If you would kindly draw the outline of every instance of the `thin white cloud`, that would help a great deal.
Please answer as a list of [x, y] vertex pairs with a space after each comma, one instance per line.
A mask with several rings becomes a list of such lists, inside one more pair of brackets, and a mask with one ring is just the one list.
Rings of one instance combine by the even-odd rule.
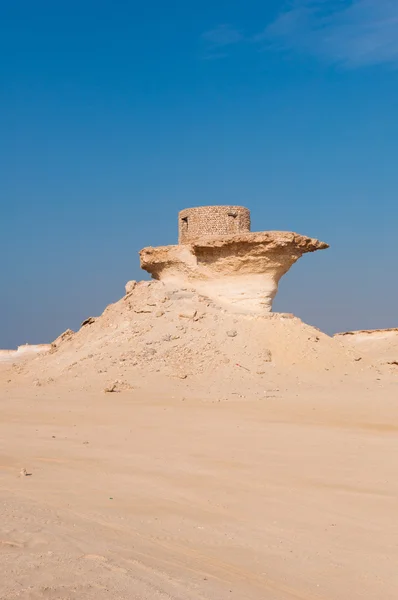
[[202, 39], [209, 44], [219, 47], [234, 44], [243, 40], [243, 36], [240, 31], [227, 24], [222, 25], [214, 29], [203, 33], [202, 35]]
[[244, 40], [244, 37], [240, 31], [227, 24], [223, 24], [212, 30], [204, 32], [201, 37], [204, 50], [204, 58], [209, 59], [223, 58], [227, 56], [226, 47], [236, 44]]
[[398, 0], [293, 0], [288, 3], [284, 11], [260, 34], [253, 37], [253, 41], [277, 48], [308, 53], [350, 67], [354, 67], [387, 63], [398, 64]]

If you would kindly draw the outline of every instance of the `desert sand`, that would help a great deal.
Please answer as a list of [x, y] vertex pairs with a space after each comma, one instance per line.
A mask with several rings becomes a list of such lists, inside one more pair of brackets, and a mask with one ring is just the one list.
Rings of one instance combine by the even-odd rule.
[[[97, 317], [89, 316], [77, 331], [66, 330], [50, 345], [30, 346], [0, 352], [0, 594], [1, 600], [230, 600], [396, 600], [398, 585], [398, 479], [398, 331], [358, 332], [329, 336], [292, 315], [271, 312], [279, 280], [303, 254], [326, 248], [328, 244], [290, 232], [228, 233], [242, 213], [241, 229], [249, 229], [249, 211], [235, 207], [216, 207], [218, 221], [210, 222], [207, 207], [182, 213], [185, 238], [194, 226], [195, 237], [189, 243], [141, 251], [141, 266], [153, 275], [154, 281], [127, 282], [125, 295]], [[208, 233], [206, 239], [196, 239], [198, 224]], [[226, 228], [223, 236], [212, 237], [215, 228]]]
[[364, 385], [352, 382], [325, 389], [313, 386], [288, 390], [282, 386], [257, 399], [230, 396], [230, 400], [188, 398], [172, 389], [137, 390], [108, 394], [78, 394], [61, 385], [53, 390], [4, 388], [1, 398], [1, 482], [0, 597], [5, 599], [140, 598], [189, 599], [216, 598], [275, 599], [396, 598], [398, 549], [396, 456], [398, 449], [397, 383], [382, 380]]
[[[397, 460], [398, 450], [398, 379], [395, 365], [378, 363], [369, 350], [362, 356], [354, 343], [342, 344], [346, 336], [332, 338], [289, 315], [268, 314], [263, 317], [231, 314], [191, 290], [168, 290], [162, 282], [128, 282], [125, 298], [107, 308], [101, 317], [88, 319], [77, 333], [69, 331], [56, 340], [49, 353], [1, 363], [0, 510], [0, 597], [4, 599], [171, 599], [330, 600], [340, 598], [393, 600], [398, 588]], [[389, 338], [389, 358], [398, 349]]]

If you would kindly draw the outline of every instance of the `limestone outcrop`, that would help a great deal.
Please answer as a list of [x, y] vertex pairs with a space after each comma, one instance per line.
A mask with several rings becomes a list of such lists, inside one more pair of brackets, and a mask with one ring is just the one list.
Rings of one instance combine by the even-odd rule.
[[273, 300], [277, 292], [279, 280], [303, 254], [329, 248], [326, 243], [293, 232], [267, 231], [265, 232], [253, 232], [219, 236], [205, 236], [185, 244], [159, 247], [144, 248], [140, 253], [141, 267], [150, 273], [154, 279], [162, 281], [166, 285], [172, 287], [189, 287], [236, 312], [258, 313], [271, 311]]
[[75, 332], [68, 330], [54, 341], [50, 350], [33, 357], [27, 356], [9, 369], [8, 379], [20, 377], [22, 381], [38, 381], [35, 386], [52, 386], [58, 382], [70, 389], [119, 392], [134, 388], [150, 389], [155, 384], [158, 395], [164, 389], [180, 390], [183, 397], [234, 399], [234, 394], [245, 396], [248, 389], [252, 398], [264, 399], [264, 390], [285, 385], [287, 380], [296, 384], [319, 379], [332, 381], [342, 373], [359, 374], [367, 367], [366, 359], [356, 362], [357, 353], [345, 348], [341, 343], [295, 317], [284, 313], [238, 314], [223, 307], [191, 289], [171, 288], [162, 282], [154, 281], [129, 282], [126, 295], [115, 303], [110, 305], [89, 326], [85, 325]]
[[365, 330], [351, 331], [335, 334], [335, 338], [345, 346], [350, 349], [354, 350], [360, 355], [369, 359], [376, 365], [385, 365], [393, 367], [394, 372], [397, 372], [398, 362], [398, 328], [389, 328], [387, 329]]
[[39, 344], [35, 345], [29, 344], [18, 346], [17, 350], [8, 349], [0, 350], [0, 362], [14, 361], [27, 356], [33, 356], [44, 353], [48, 352], [51, 348], [51, 344]]
[[250, 232], [250, 211], [243, 206], [212, 206], [186, 209], [179, 213], [179, 244], [160, 247], [147, 247], [140, 251], [141, 267], [152, 275], [154, 281], [127, 282], [125, 298], [106, 308], [101, 317], [88, 317], [82, 323], [79, 331], [66, 330], [50, 345], [22, 346], [16, 351], [0, 351], [0, 362], [19, 362], [17, 372], [32, 372], [40, 366], [41, 380], [53, 381], [54, 376], [74, 377], [81, 361], [81, 374], [90, 366], [97, 375], [104, 373], [103, 378], [114, 375], [113, 381], [120, 380], [128, 367], [183, 379], [192, 375], [210, 374], [219, 368], [224, 369], [226, 378], [236, 377], [237, 382], [241, 381], [242, 372], [266, 375], [264, 364], [272, 363], [272, 368], [307, 364], [328, 373], [339, 360], [358, 366], [339, 342], [302, 323], [289, 314], [271, 314], [272, 304], [281, 278], [303, 254], [329, 248], [326, 243], [296, 233], [280, 231]]

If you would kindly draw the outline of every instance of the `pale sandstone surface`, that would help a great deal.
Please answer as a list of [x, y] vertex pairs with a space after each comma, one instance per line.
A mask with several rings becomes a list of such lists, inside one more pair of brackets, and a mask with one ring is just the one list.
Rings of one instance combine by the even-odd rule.
[[0, 350], [0, 362], [11, 361], [17, 360], [24, 357], [29, 356], [35, 356], [35, 355], [48, 352], [51, 348], [51, 344], [26, 344], [20, 346], [15, 350]]
[[51, 346], [51, 344], [23, 344], [25, 345], [18, 346], [16, 353], [20, 355], [25, 354], [30, 354], [34, 355], [37, 354], [44, 353], [50, 350]]
[[345, 332], [337, 334], [333, 336], [349, 349], [354, 351], [365, 357], [376, 365], [389, 368], [392, 371], [398, 372], [398, 328], [390, 328], [388, 329], [365, 330]]
[[234, 312], [253, 313], [269, 312], [272, 308], [272, 302], [277, 292], [279, 280], [303, 254], [329, 248], [326, 243], [291, 232], [268, 231], [264, 232], [243, 233], [227, 236], [208, 236], [184, 245], [144, 248], [140, 253], [141, 267], [155, 278], [170, 286], [183, 287], [188, 285]]
[[0, 352], [0, 362], [8, 360], [13, 358], [16, 353], [16, 350], [1, 349]]
[[344, 379], [347, 375], [373, 377], [375, 372], [370, 361], [358, 359], [361, 355], [292, 315], [274, 313], [256, 314], [234, 314], [202, 295], [192, 288], [178, 289], [159, 281], [127, 283], [127, 294], [119, 301], [107, 307], [100, 317], [88, 319], [77, 333], [69, 330], [60, 335], [46, 354], [18, 362], [9, 369], [9, 378], [16, 383], [31, 378], [36, 379], [36, 385], [53, 385], [59, 381], [68, 382], [77, 388], [102, 390], [116, 380], [133, 386], [142, 379], [167, 377], [174, 381], [179, 379], [187, 394], [203, 394], [208, 397], [224, 388], [224, 381], [228, 380], [236, 393], [243, 393], [249, 384], [252, 393], [263, 395], [264, 383], [287, 378], [293, 381], [309, 381], [321, 375], [323, 382]]

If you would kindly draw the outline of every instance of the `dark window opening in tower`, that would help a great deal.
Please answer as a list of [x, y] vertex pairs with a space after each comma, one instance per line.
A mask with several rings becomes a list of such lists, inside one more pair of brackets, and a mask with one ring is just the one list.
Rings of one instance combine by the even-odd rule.
[[228, 227], [229, 233], [234, 233], [238, 231], [238, 222], [237, 218], [238, 214], [237, 212], [228, 212]]

